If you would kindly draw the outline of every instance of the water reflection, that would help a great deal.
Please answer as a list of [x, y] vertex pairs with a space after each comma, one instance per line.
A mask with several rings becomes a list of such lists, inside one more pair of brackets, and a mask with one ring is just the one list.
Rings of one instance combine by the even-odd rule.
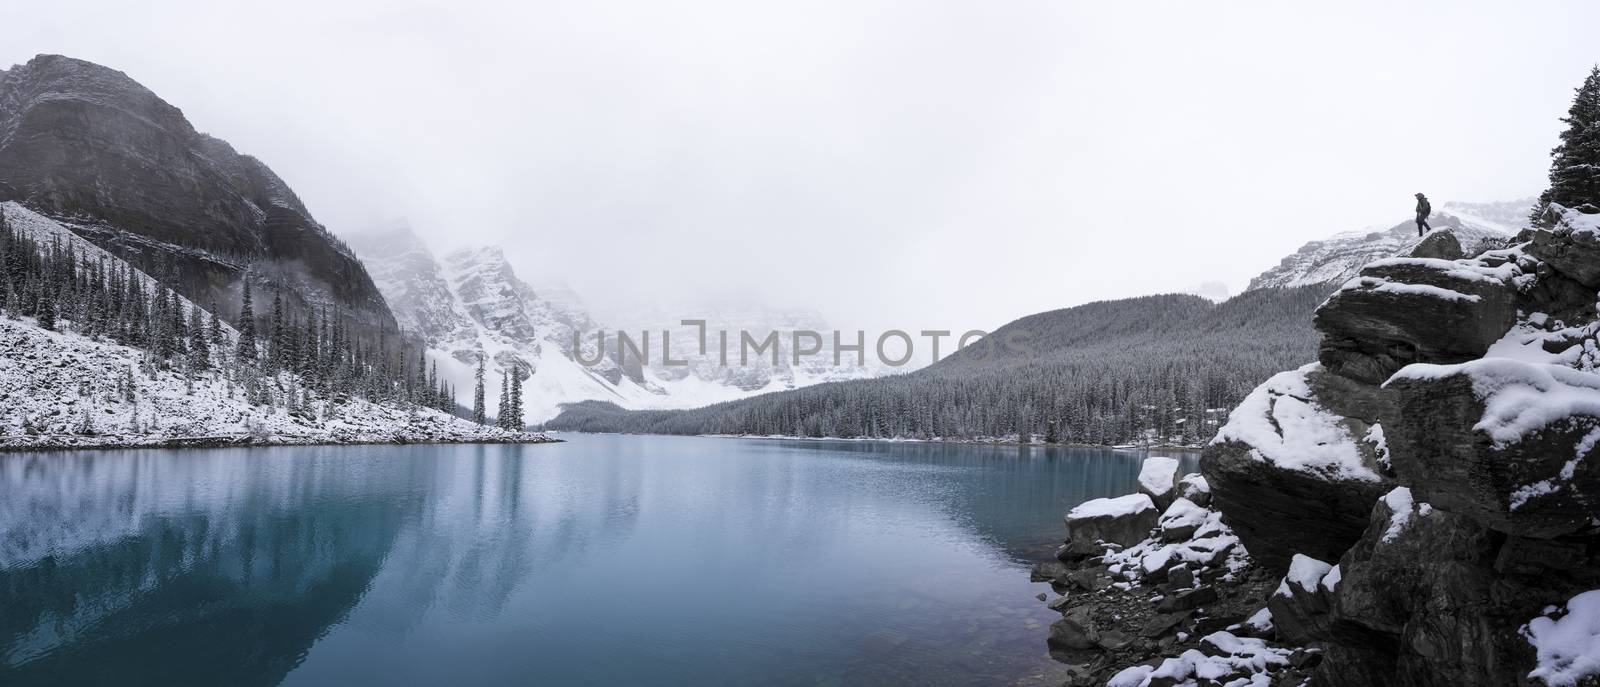
[[1023, 563], [1045, 556], [1060, 537], [1060, 514], [1081, 500], [1130, 490], [1140, 456], [1103, 451], [982, 446], [626, 437], [580, 437], [561, 446], [361, 447], [59, 453], [0, 457], [0, 684], [248, 685], [358, 683], [504, 684], [538, 678], [564, 684], [652, 683], [657, 684], [985, 684], [1051, 669], [1037, 629], [1050, 617], [1033, 599]]

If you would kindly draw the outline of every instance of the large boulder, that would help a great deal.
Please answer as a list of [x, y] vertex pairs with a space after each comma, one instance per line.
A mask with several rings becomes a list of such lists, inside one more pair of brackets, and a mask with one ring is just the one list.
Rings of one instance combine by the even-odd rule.
[[1441, 228], [1433, 230], [1421, 238], [1409, 253], [1409, 257], [1451, 260], [1461, 259], [1465, 254], [1460, 242], [1453, 232], [1448, 229]]
[[1211, 490], [1212, 507], [1221, 511], [1253, 558], [1274, 570], [1286, 570], [1294, 553], [1302, 553], [1321, 560], [1335, 560], [1362, 535], [1374, 501], [1394, 485], [1381, 471], [1381, 434], [1372, 430], [1382, 402], [1375, 390], [1361, 389], [1348, 381], [1327, 374], [1315, 363], [1295, 371], [1280, 373], [1258, 387], [1235, 409], [1201, 458], [1202, 473]]
[[1511, 327], [1517, 314], [1515, 277], [1522, 274], [1517, 262], [1396, 258], [1372, 262], [1317, 309], [1313, 324], [1325, 334], [1319, 350], [1319, 361], [1331, 372], [1371, 384], [1379, 384], [1403, 366], [1416, 362], [1453, 363], [1478, 358]]
[[1179, 459], [1170, 457], [1152, 456], [1144, 460], [1138, 479], [1138, 492], [1149, 496], [1158, 508], [1164, 509], [1172, 504], [1177, 495], [1177, 484], [1179, 476]]
[[1556, 270], [1591, 288], [1600, 288], [1600, 215], [1566, 208], [1553, 204], [1544, 213], [1554, 225], [1551, 229], [1539, 229], [1533, 232], [1530, 243], [1526, 249], [1528, 253], [1544, 261]]
[[1081, 504], [1070, 511], [1065, 518], [1069, 539], [1069, 546], [1079, 550], [1097, 546], [1102, 542], [1127, 547], [1135, 545], [1149, 537], [1153, 529], [1157, 526], [1160, 514], [1153, 501], [1146, 494], [1132, 494], [1119, 497], [1095, 499]]
[[1310, 557], [1298, 554], [1293, 557], [1289, 569], [1279, 586], [1269, 598], [1267, 604], [1278, 640], [1298, 645], [1308, 645], [1322, 640], [1328, 635], [1329, 615], [1332, 592], [1340, 577], [1336, 567]]
[[1384, 423], [1395, 471], [1403, 483], [1411, 485], [1421, 500], [1477, 520], [1496, 530], [1525, 537], [1546, 538], [1592, 529], [1600, 496], [1600, 461], [1590, 459], [1600, 441], [1600, 375], [1555, 365], [1491, 358], [1453, 366], [1417, 365], [1402, 370], [1386, 385], [1396, 397], [1393, 417]]
[[1340, 580], [1334, 585], [1327, 658], [1318, 669], [1316, 684], [1349, 687], [1378, 684], [1444, 686], [1527, 684], [1524, 678], [1533, 668], [1533, 650], [1519, 629], [1544, 608], [1563, 599], [1575, 583], [1543, 570], [1537, 575], [1505, 575], [1494, 570], [1502, 537], [1470, 519], [1421, 502], [1402, 486], [1389, 493], [1375, 505], [1367, 532], [1339, 562]]

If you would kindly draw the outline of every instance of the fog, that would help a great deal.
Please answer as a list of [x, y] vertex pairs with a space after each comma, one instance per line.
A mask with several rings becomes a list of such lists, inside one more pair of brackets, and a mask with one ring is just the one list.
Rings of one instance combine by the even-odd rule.
[[319, 220], [342, 235], [403, 217], [438, 250], [483, 243], [502, 243], [530, 283], [565, 280], [602, 311], [730, 298], [819, 310], [839, 325], [912, 329], [993, 328], [1017, 316], [1094, 300], [1181, 290], [1215, 279], [1234, 291], [1309, 239], [1408, 218], [1415, 191], [1435, 200], [1505, 200], [1538, 193], [1572, 92], [1595, 60], [1596, 3], [1303, 3], [827, 2], [308, 2], [0, 0], [0, 63], [22, 63], [37, 53], [67, 54], [121, 69], [182, 109], [197, 126], [266, 161], [297, 190]]

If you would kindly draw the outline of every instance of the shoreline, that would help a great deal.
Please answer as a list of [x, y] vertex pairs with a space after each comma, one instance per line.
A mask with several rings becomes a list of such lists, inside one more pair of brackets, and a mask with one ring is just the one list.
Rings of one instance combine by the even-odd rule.
[[36, 443], [15, 444], [11, 438], [0, 440], [0, 454], [90, 450], [97, 451], [140, 449], [183, 449], [353, 446], [396, 445], [528, 444], [564, 443], [564, 440], [539, 433], [520, 437], [428, 438], [387, 437], [379, 438], [326, 438], [292, 437], [285, 442], [281, 436], [262, 439], [247, 435], [231, 436], [175, 437], [139, 442], [89, 441], [82, 443], [65, 443], [54, 441], [43, 441]]
[[860, 437], [856, 438], [838, 437], [812, 437], [777, 435], [702, 434], [661, 434], [622, 432], [587, 432], [572, 430], [552, 430], [558, 434], [584, 434], [602, 436], [657, 436], [701, 438], [808, 441], [821, 442], [881, 443], [893, 444], [900, 443], [1006, 446], [1029, 448], [1077, 448], [1125, 451], [1165, 451], [1199, 453], [1204, 450], [1205, 446], [1188, 446], [1164, 444], [1148, 446], [1115, 445], [1117, 446], [1064, 442], [1051, 444], [1039, 442], [1025, 443], [1014, 441], [976, 439], [928, 439]]

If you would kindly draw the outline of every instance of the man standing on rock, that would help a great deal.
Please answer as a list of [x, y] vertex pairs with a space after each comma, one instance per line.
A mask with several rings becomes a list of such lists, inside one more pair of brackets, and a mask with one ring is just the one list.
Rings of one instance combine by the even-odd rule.
[[1429, 202], [1422, 193], [1416, 193], [1415, 196], [1417, 200], [1416, 211], [1416, 221], [1419, 237], [1423, 235], [1431, 229], [1426, 220], [1431, 213], [1431, 206]]

